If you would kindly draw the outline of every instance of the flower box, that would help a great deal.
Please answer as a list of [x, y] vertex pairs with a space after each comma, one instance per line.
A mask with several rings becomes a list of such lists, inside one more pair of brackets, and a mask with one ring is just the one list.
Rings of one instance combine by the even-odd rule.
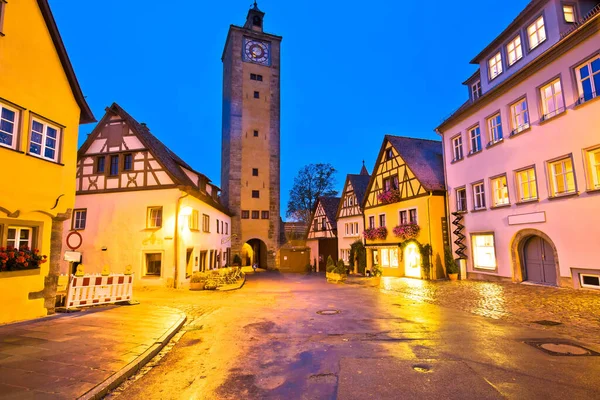
[[401, 198], [399, 190], [395, 189], [391, 189], [391, 190], [384, 191], [378, 195], [378, 199], [381, 204], [389, 204], [398, 202], [402, 199]]
[[419, 225], [412, 223], [407, 224], [403, 224], [395, 227], [393, 230], [394, 235], [404, 241], [417, 238], [419, 234], [421, 229]]
[[0, 247], [0, 272], [11, 271], [34, 270], [39, 269], [41, 264], [47, 262], [47, 256], [39, 254], [39, 249], [30, 249], [24, 245], [18, 250], [11, 246], [5, 247]]
[[366, 229], [363, 233], [365, 239], [370, 240], [384, 240], [387, 238], [388, 232], [386, 227], [381, 227], [377, 228], [372, 228]]

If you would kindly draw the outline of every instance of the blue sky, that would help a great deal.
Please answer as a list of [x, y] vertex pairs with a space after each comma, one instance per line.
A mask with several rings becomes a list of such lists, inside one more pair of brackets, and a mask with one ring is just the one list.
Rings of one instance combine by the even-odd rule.
[[[507, 26], [527, 4], [529, 0], [506, 0], [501, 3], [476, 0], [449, 1], [407, 2], [394, 0], [298, 2], [263, 0], [258, 5], [265, 13], [265, 31], [285, 37], [282, 44], [281, 174], [282, 192], [282, 215], [286, 211], [288, 194], [297, 171], [308, 163], [329, 162], [338, 170], [337, 185], [340, 191], [347, 173], [359, 173], [363, 158], [371, 171], [385, 133], [435, 139], [434, 128], [467, 98], [467, 90], [460, 84], [477, 69], [468, 62]], [[146, 122], [154, 134], [196, 169], [220, 185], [222, 65], [220, 60], [229, 24], [243, 25], [251, 0], [188, 1], [124, 0], [112, 3], [76, 0], [50, 0], [51, 6], [83, 91], [98, 120], [114, 100], [141, 122]], [[80, 145], [94, 127], [91, 123], [80, 128]]]

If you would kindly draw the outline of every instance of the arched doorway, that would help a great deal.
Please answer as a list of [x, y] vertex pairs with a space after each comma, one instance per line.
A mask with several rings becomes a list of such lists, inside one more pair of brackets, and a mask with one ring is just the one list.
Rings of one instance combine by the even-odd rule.
[[557, 281], [556, 265], [552, 247], [546, 240], [538, 236], [531, 236], [524, 244], [522, 253], [524, 268], [524, 276], [526, 280], [534, 283], [556, 285]]
[[266, 269], [267, 267], [267, 246], [262, 240], [258, 239], [252, 239], [248, 240], [244, 246], [244, 250], [250, 248], [250, 250], [245, 253], [247, 254], [246, 259], [241, 260], [244, 263], [249, 263], [246, 265], [252, 265], [256, 263], [258, 267]]
[[419, 249], [416, 243], [410, 243], [405, 247], [404, 252], [405, 272], [405, 276], [410, 277], [417, 278], [421, 278], [421, 257]]

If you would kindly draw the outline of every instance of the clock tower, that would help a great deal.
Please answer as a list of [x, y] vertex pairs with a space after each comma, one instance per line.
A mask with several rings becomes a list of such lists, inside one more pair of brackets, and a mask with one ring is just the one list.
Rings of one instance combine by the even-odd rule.
[[264, 14], [255, 3], [248, 13], [246, 22], [243, 27], [231, 25], [228, 34], [222, 59], [223, 67], [222, 171], [221, 175], [222, 199], [232, 213], [231, 246], [232, 257], [239, 255], [244, 265], [257, 263], [261, 268], [277, 269], [280, 238], [280, 49], [281, 37], [266, 33], [263, 29]]

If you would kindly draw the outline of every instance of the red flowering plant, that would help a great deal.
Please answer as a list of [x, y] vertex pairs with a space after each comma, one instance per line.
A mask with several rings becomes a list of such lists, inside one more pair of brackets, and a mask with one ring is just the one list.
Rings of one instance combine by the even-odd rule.
[[38, 249], [30, 249], [26, 246], [23, 246], [16, 250], [13, 246], [8, 246], [5, 248], [0, 246], [0, 271], [11, 271], [33, 269], [41, 268], [39, 266], [47, 261], [47, 255], [40, 255]]
[[381, 204], [388, 204], [397, 202], [401, 200], [401, 198], [399, 190], [395, 189], [391, 189], [386, 191], [385, 190], [378, 195], [378, 199]]
[[372, 228], [366, 229], [363, 233], [364, 237], [368, 240], [385, 240], [387, 237], [388, 232], [386, 227], [381, 227], [377, 228]]
[[395, 227], [393, 230], [394, 235], [404, 241], [417, 238], [420, 232], [420, 226], [414, 223], [409, 223], [407, 224], [403, 224]]

